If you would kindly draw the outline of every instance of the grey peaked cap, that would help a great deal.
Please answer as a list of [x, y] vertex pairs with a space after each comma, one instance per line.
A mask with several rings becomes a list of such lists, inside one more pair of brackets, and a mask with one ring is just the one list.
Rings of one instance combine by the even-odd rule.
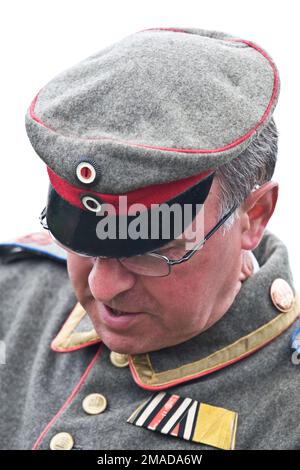
[[89, 189], [107, 194], [122, 194], [145, 186], [179, 180], [219, 166], [240, 154], [269, 122], [278, 99], [280, 85], [277, 68], [267, 52], [255, 43], [236, 38], [226, 33], [189, 28], [155, 28], [137, 32], [126, 37], [64, 71], [44, 86], [32, 103], [26, 115], [26, 129], [33, 148], [45, 163], [58, 175], [70, 184], [83, 188], [76, 176], [76, 167], [81, 160], [94, 162], [99, 176]]

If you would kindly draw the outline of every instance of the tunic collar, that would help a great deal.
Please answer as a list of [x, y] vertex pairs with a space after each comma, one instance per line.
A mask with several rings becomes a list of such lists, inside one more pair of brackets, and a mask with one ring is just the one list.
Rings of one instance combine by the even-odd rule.
[[[266, 345], [285, 331], [296, 319], [300, 313], [300, 299], [295, 291], [286, 247], [277, 237], [267, 230], [259, 246], [253, 251], [260, 267], [253, 275], [243, 282], [240, 290], [231, 306], [222, 318], [207, 330], [185, 342], [177, 345], [148, 353], [128, 356], [129, 365], [134, 381], [141, 387], [148, 390], [161, 390], [206, 375], [247, 357]], [[78, 303], [66, 321], [59, 333], [52, 342], [52, 349], [59, 352], [73, 351], [101, 341], [86, 313]], [[282, 313], [272, 299], [270, 293], [271, 287], [276, 279], [283, 279], [294, 300], [289, 311]]]

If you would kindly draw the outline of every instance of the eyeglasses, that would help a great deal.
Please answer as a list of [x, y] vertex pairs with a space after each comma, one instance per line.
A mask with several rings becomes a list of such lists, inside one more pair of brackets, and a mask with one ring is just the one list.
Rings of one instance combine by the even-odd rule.
[[[131, 272], [141, 275], [157, 277], [164, 277], [170, 274], [172, 266], [181, 264], [191, 259], [193, 255], [201, 249], [202, 249], [207, 240], [218, 230], [233, 213], [236, 209], [238, 205], [234, 205], [218, 222], [208, 233], [207, 235], [190, 250], [186, 251], [183, 247], [172, 247], [165, 250], [174, 254], [179, 259], [172, 259], [162, 254], [155, 252], [150, 252], [145, 254], [135, 255], [130, 257], [114, 258], [116, 259]], [[65, 246], [55, 239], [49, 229], [46, 222], [46, 207], [40, 215], [40, 221], [44, 229], [48, 230], [54, 241], [65, 250], [77, 255], [91, 258], [91, 256], [84, 255], [76, 252]], [[99, 256], [95, 259], [113, 259], [105, 256]]]

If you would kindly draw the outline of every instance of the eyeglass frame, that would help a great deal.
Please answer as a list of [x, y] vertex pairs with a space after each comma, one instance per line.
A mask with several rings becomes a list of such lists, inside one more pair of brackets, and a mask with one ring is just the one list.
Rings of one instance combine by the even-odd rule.
[[[153, 277], [165, 277], [170, 275], [172, 266], [181, 264], [191, 259], [193, 255], [203, 247], [206, 242], [225, 222], [233, 213], [237, 209], [238, 205], [234, 205], [217, 223], [200, 242], [197, 243], [193, 249], [188, 250], [186, 254], [178, 260], [170, 259], [166, 256], [155, 252], [156, 251], [135, 255], [132, 256], [151, 256], [156, 257], [163, 260], [167, 263], [169, 270], [168, 274], [162, 275], [147, 275]], [[41, 213], [39, 217], [40, 222], [43, 228], [48, 231], [52, 235], [46, 221], [45, 223], [43, 219], [46, 219], [46, 206]], [[97, 256], [94, 258], [105, 259], [111, 259], [113, 258], [102, 256]], [[115, 258], [120, 262], [129, 257], [123, 257], [119, 258]], [[82, 255], [78, 253], [79, 256], [92, 257], [87, 255]], [[130, 271], [130, 267], [128, 269], [125, 264], [126, 269]], [[75, 255], [77, 253], [74, 251]]]

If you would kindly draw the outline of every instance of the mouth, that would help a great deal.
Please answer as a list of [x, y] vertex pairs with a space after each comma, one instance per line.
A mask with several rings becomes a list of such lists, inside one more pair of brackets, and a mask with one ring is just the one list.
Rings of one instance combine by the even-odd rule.
[[140, 312], [126, 311], [112, 308], [106, 305], [104, 306], [108, 309], [109, 309], [111, 314], [115, 316], [121, 316], [123, 315], [138, 314], [143, 312]]
[[145, 317], [146, 313], [142, 312], [130, 312], [112, 308], [107, 305], [102, 304], [98, 311], [100, 315], [102, 321], [108, 326], [112, 328], [119, 329], [125, 329], [131, 327], [135, 323], [139, 321], [144, 317]]

